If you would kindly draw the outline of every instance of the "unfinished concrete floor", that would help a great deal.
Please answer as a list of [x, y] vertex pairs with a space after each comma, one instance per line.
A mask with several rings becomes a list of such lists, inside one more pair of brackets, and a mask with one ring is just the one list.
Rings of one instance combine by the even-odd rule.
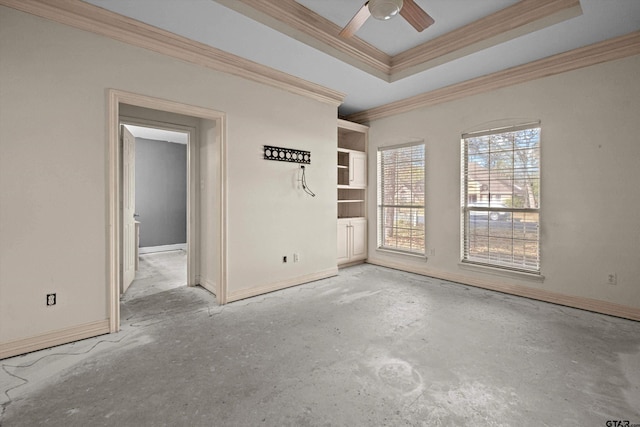
[[366, 264], [342, 270], [339, 276], [219, 307], [208, 292], [200, 288], [173, 287], [170, 277], [180, 270], [166, 260], [156, 265], [145, 258], [141, 280], [136, 281], [123, 300], [122, 332], [0, 361], [4, 411], [1, 426], [400, 426], [605, 426], [607, 420], [626, 420], [640, 424], [640, 323], [515, 297]]

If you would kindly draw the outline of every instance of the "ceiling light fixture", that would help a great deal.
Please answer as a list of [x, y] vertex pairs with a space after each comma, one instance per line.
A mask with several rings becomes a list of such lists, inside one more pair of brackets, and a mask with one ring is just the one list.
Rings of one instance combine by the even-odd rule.
[[368, 4], [368, 8], [371, 14], [375, 19], [382, 20], [387, 20], [391, 18], [399, 13], [403, 5], [403, 0], [369, 0]]

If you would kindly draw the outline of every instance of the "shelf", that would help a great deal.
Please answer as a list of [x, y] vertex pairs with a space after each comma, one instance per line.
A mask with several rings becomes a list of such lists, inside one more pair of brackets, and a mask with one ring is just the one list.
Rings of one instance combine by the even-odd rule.
[[349, 149], [338, 147], [337, 150], [337, 152], [342, 153], [363, 153], [363, 151], [357, 150]]
[[342, 165], [337, 165], [337, 168], [340, 169], [348, 169], [348, 166]]
[[357, 203], [364, 202], [364, 200], [337, 200], [338, 203]]
[[358, 190], [362, 190], [367, 188], [365, 187], [360, 187], [348, 185], [344, 185], [338, 184], [337, 187], [339, 189]]

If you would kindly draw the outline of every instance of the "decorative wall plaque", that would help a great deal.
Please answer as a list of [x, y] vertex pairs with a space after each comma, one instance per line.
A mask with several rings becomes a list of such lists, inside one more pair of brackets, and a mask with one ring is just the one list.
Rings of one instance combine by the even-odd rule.
[[293, 149], [277, 147], [264, 145], [264, 159], [297, 163], [310, 164], [310, 152], [306, 151]]

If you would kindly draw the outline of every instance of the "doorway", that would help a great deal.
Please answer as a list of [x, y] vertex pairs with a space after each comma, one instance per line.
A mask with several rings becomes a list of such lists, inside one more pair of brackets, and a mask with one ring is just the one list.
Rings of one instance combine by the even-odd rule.
[[188, 246], [187, 241], [187, 208], [188, 204], [187, 177], [187, 149], [190, 141], [194, 141], [196, 137], [195, 128], [182, 128], [169, 123], [158, 123], [127, 118], [121, 116], [123, 171], [122, 179], [123, 217], [123, 230], [122, 249], [123, 259], [121, 299], [131, 299], [187, 285]]
[[213, 293], [220, 304], [225, 304], [227, 291], [226, 260], [226, 203], [225, 114], [217, 111], [116, 90], [109, 90], [109, 229], [108, 266], [109, 318], [110, 332], [117, 332], [120, 327], [119, 297], [124, 288], [123, 274], [125, 266], [125, 255], [131, 255], [125, 250], [126, 232], [131, 236], [131, 229], [125, 224], [123, 212], [125, 204], [123, 157], [124, 147], [120, 137], [120, 122], [190, 133], [187, 144], [187, 187], [186, 220], [187, 286], [199, 285]]

